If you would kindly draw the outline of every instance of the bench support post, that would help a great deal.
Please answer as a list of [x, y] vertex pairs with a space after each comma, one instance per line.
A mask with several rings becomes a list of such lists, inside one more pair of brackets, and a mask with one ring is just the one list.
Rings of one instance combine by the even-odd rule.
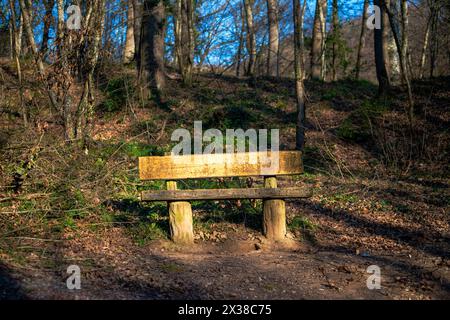
[[[264, 200], [263, 228], [264, 234], [269, 240], [280, 241], [284, 240], [287, 232], [286, 227], [286, 208], [284, 200]], [[276, 177], [265, 177], [265, 188], [277, 188], [277, 181]]]
[[[169, 202], [168, 206], [169, 208], [169, 218], [171, 238], [175, 243], [180, 244], [194, 244], [193, 225], [192, 210], [190, 202]], [[167, 190], [177, 190], [177, 183], [174, 181], [167, 181]]]

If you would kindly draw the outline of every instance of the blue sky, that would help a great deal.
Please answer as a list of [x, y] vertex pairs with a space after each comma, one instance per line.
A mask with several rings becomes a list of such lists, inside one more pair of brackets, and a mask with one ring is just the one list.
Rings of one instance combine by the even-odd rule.
[[[211, 44], [212, 48], [210, 54], [206, 57], [206, 61], [216, 64], [229, 63], [235, 55], [237, 50], [237, 41], [231, 41], [237, 39], [236, 35], [239, 31], [239, 26], [237, 30], [232, 14], [233, 8], [237, 8], [242, 0], [198, 0], [201, 5], [198, 11], [200, 17], [208, 17], [209, 13], [217, 11], [220, 8], [225, 7], [210, 18], [204, 18], [198, 27], [201, 40], [205, 40], [211, 31], [217, 33]], [[108, 0], [107, 9], [110, 15], [113, 26], [106, 36], [113, 42], [113, 47], [117, 49], [116, 56], [118, 57], [125, 38], [126, 27], [124, 22], [126, 17], [126, 8], [121, 7], [121, 0]], [[361, 15], [363, 4], [363, 0], [340, 0], [340, 17], [345, 20], [352, 19]], [[291, 35], [293, 30], [292, 21], [292, 0], [279, 0], [280, 6], [287, 5], [288, 10], [280, 18], [281, 37]], [[308, 3], [305, 22], [305, 28], [308, 29], [313, 18], [315, 7], [315, 0], [308, 0]], [[259, 0], [255, 3], [261, 9], [259, 13], [254, 16], [256, 22], [265, 20], [265, 0]], [[44, 14], [44, 8], [40, 1], [35, 1], [35, 14], [37, 19]], [[42, 32], [43, 24], [35, 25], [35, 34], [37, 42], [40, 43], [42, 39]], [[267, 30], [262, 30], [258, 35], [258, 45], [262, 45], [267, 39]], [[167, 44], [173, 43], [173, 35], [170, 20], [167, 30]], [[1, 7], [3, 10], [8, 7], [8, 0], [0, 0]], [[51, 38], [55, 35], [53, 27], [50, 32]], [[66, 7], [73, 3], [69, 0], [66, 3]], [[329, 0], [329, 9], [331, 14], [331, 0]], [[56, 7], [52, 13], [56, 18]], [[199, 48], [200, 52], [204, 51], [204, 48]], [[198, 62], [201, 57], [197, 57]], [[170, 44], [167, 49], [170, 50]]]

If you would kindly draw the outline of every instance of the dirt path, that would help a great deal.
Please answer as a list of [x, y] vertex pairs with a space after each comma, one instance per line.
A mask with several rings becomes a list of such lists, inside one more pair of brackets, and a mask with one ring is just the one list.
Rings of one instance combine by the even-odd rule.
[[[428, 276], [424, 276], [424, 269], [416, 266], [411, 258], [401, 259], [387, 255], [354, 254], [317, 248], [292, 242], [289, 246], [274, 247], [264, 242], [230, 240], [220, 244], [200, 244], [188, 250], [174, 247], [169, 242], [155, 243], [145, 247], [137, 247], [125, 241], [121, 230], [114, 230], [107, 239], [89, 239], [85, 237], [68, 243], [64, 260], [59, 267], [75, 263], [80, 266], [82, 274], [82, 290], [70, 292], [66, 287], [65, 280], [67, 276], [63, 270], [54, 271], [22, 270], [14, 274], [6, 285], [16, 292], [10, 298], [21, 297], [36, 299], [308, 299], [432, 299], [449, 298], [448, 266], [430, 268]], [[365, 271], [369, 265], [379, 265], [382, 273], [382, 290], [368, 290], [366, 283], [369, 274]], [[441, 281], [436, 280], [441, 271]]]

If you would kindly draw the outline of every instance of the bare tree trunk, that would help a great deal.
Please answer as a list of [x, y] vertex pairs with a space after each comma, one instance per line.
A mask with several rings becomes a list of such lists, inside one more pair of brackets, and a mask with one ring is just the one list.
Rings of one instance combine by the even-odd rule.
[[369, 6], [369, 0], [364, 0], [363, 14], [362, 16], [361, 29], [359, 42], [357, 54], [357, 60], [355, 70], [355, 77], [358, 81], [360, 78], [360, 73], [362, 61], [362, 51], [365, 46], [365, 37], [366, 29], [367, 13]]
[[165, 47], [164, 42], [165, 24], [166, 22], [165, 7], [163, 0], [144, 0], [144, 7], [141, 34], [139, 76], [139, 80], [145, 97], [150, 97], [152, 94], [159, 102], [163, 94], [166, 86], [166, 79], [164, 61], [164, 51]]
[[17, 37], [18, 39], [18, 49], [17, 53], [19, 57], [22, 55], [23, 50], [23, 28], [24, 30], [23, 16], [21, 12], [20, 17], [19, 28]]
[[268, 19], [269, 31], [269, 42], [267, 58], [267, 76], [279, 76], [279, 63], [278, 59], [279, 53], [279, 32], [278, 9], [278, 0], [267, 0]]
[[431, 15], [431, 28], [430, 32], [431, 36], [430, 43], [430, 78], [433, 78], [435, 75], [436, 66], [438, 53], [439, 43], [438, 30], [439, 12], [438, 5], [436, 1], [432, 0], [430, 5]]
[[248, 66], [246, 72], [246, 76], [254, 76], [255, 72], [256, 54], [256, 40], [254, 27], [253, 16], [253, 0], [244, 0], [245, 13], [247, 29], [247, 49], [249, 57], [248, 62]]
[[[386, 9], [382, 9], [381, 12], [382, 27], [383, 45], [382, 49], [383, 51], [384, 63], [386, 67], [387, 74], [387, 78], [389, 83], [390, 88], [392, 81], [392, 65], [394, 64], [395, 70], [395, 61], [391, 64], [390, 53], [390, 48], [394, 48], [395, 52], [395, 42], [392, 41], [391, 34], [390, 32], [392, 28], [390, 25], [389, 18]], [[383, 3], [388, 9], [390, 6], [391, 0], [380, 0], [383, 6]]]
[[377, 78], [379, 83], [379, 94], [382, 95], [386, 94], [390, 88], [390, 81], [387, 70], [385, 54], [387, 54], [387, 50], [385, 50], [386, 45], [385, 43], [384, 30], [386, 27], [386, 19], [383, 18], [385, 9], [383, 4], [383, 0], [374, 0], [374, 5], [380, 6], [381, 14], [381, 29], [374, 29], [374, 48]]
[[135, 50], [134, 25], [134, 13], [133, 0], [128, 0], [127, 21], [127, 25], [126, 40], [123, 55], [123, 63], [126, 64], [130, 63], [134, 58], [135, 54]]
[[237, 56], [236, 69], [236, 77], [240, 77], [242, 57], [242, 53], [244, 45], [245, 24], [245, 17], [244, 10], [241, 2], [240, 7], [240, 9], [241, 27], [239, 39], [239, 43]]
[[[11, 16], [10, 15], [9, 24], [9, 48], [10, 60], [13, 60], [14, 58], [14, 51], [13, 47], [15, 44], [15, 39], [16, 35], [13, 34], [13, 21]], [[15, 25], [15, 20], [14, 23]]]
[[332, 81], [336, 81], [337, 79], [337, 54], [338, 56], [337, 49], [337, 42], [340, 36], [339, 33], [339, 27], [338, 6], [338, 2], [337, 0], [333, 0], [332, 3], [332, 16], [333, 34], [332, 55]]
[[174, 42], [173, 57], [173, 63], [176, 68], [180, 68], [179, 61], [179, 56], [181, 55], [180, 51], [181, 31], [181, 0], [175, 0], [175, 2], [173, 5], [173, 20], [174, 18], [173, 25]]
[[89, 141], [91, 140], [92, 136], [95, 103], [94, 86], [94, 72], [98, 61], [101, 41], [103, 36], [104, 27], [106, 11], [105, 4], [106, 0], [98, 0], [92, 3], [93, 9], [93, 15], [97, 18], [89, 20], [91, 21], [90, 34], [92, 34], [92, 40], [88, 36], [87, 41], [93, 41], [87, 45], [89, 49], [87, 60], [84, 67], [87, 72], [87, 76], [85, 79], [85, 86], [87, 89], [87, 101], [85, 119], [85, 125], [83, 135], [83, 145], [87, 151]]
[[401, 0], [401, 16], [402, 36], [401, 49], [399, 53], [400, 57], [400, 62], [402, 73], [403, 80], [407, 86], [409, 105], [409, 115], [410, 121], [412, 124], [414, 117], [414, 102], [410, 78], [410, 71], [408, 67], [409, 49], [409, 34], [408, 36], [409, 18], [408, 5], [407, 0]]
[[316, 3], [312, 40], [311, 59], [311, 78], [318, 80], [323, 80], [323, 77], [325, 69], [325, 46], [326, 28], [327, 6], [327, 0], [317, 0]]
[[[41, 57], [39, 54], [34, 38], [34, 34], [33, 29], [31, 25], [31, 20], [28, 8], [25, 4], [24, 0], [19, 0], [20, 7], [22, 12], [23, 22], [24, 27], [28, 43], [31, 49], [37, 65], [40, 77], [41, 77], [42, 81], [46, 81], [45, 68]], [[54, 94], [48, 86], [46, 89], [53, 107], [58, 111], [58, 104], [56, 98]]]
[[194, 57], [195, 51], [195, 28], [194, 24], [195, 14], [195, 0], [177, 0], [176, 5], [176, 17], [177, 15], [175, 33], [176, 45], [177, 59], [179, 68], [184, 84], [190, 86], [193, 80]]
[[57, 20], [58, 18], [57, 25], [57, 41], [58, 55], [61, 57], [63, 49], [63, 43], [62, 43], [64, 36], [64, 0], [57, 0]]
[[44, 55], [48, 51], [49, 33], [53, 18], [52, 12], [55, 4], [55, 0], [45, 0], [44, 2], [45, 10], [44, 23], [42, 40], [41, 51]]
[[142, 25], [143, 9], [143, 5], [141, 1], [142, 0], [132, 0], [133, 2], [133, 8], [134, 24], [133, 28], [135, 41], [135, 50], [134, 48], [135, 55], [135, 59], [137, 63], [138, 66], [139, 64], [139, 56], [140, 52], [141, 34]]
[[195, 28], [194, 24], [195, 14], [195, 0], [186, 0], [187, 27], [188, 33], [188, 61], [187, 68], [185, 74], [184, 81], [188, 86], [192, 85], [193, 77], [194, 60], [195, 52]]
[[18, 35], [16, 31], [16, 12], [14, 2], [13, 0], [9, 0], [10, 9], [11, 15], [11, 29], [14, 41], [13, 45], [10, 47], [13, 53], [13, 57], [16, 65], [18, 78], [19, 90], [19, 97], [20, 105], [24, 127], [28, 127], [28, 109], [27, 109], [23, 99], [23, 87], [22, 74], [21, 65], [18, 53], [19, 47]]
[[[404, 85], [404, 80], [401, 74], [402, 71], [400, 63], [400, 53], [397, 49], [395, 38], [393, 35], [394, 33], [401, 34], [401, 4], [401, 0], [390, 0], [386, 2], [386, 16], [390, 26], [390, 30], [392, 30], [392, 33], [387, 30], [388, 34], [386, 34], [388, 55], [388, 59], [386, 63], [388, 70], [388, 75], [391, 81], [391, 84], [400, 79], [402, 85]], [[393, 19], [390, 19], [388, 11], [392, 14]]]
[[[408, 9], [407, 0], [401, 0], [401, 35], [399, 34], [399, 30], [396, 28], [392, 28], [394, 38], [399, 56], [400, 65], [402, 78], [407, 87], [409, 106], [408, 115], [410, 123], [411, 130], [414, 116], [414, 102], [413, 98], [412, 91], [407, 64], [408, 38], [407, 28], [408, 26]], [[388, 7], [385, 8], [392, 26], [395, 24], [394, 20], [395, 18], [392, 12], [390, 12]]]
[[428, 49], [430, 35], [431, 23], [431, 17], [429, 17], [427, 21], [424, 37], [421, 55], [419, 69], [419, 79], [423, 79], [424, 75], [424, 71], [426, 62], [426, 56]]
[[301, 151], [304, 149], [305, 141], [305, 123], [306, 97], [304, 85], [305, 72], [304, 67], [304, 37], [303, 30], [305, 9], [307, 1], [303, 0], [303, 5], [301, 0], [293, 0], [294, 34], [294, 42], [295, 70], [296, 92], [297, 110], [296, 133], [296, 149]]

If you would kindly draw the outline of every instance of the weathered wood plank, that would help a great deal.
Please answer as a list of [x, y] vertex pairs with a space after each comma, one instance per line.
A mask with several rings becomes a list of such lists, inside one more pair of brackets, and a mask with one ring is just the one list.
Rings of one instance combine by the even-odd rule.
[[141, 192], [141, 201], [184, 201], [207, 200], [222, 200], [245, 199], [278, 199], [301, 198], [309, 198], [312, 194], [311, 189], [298, 187], [291, 188], [255, 188], [231, 189], [183, 190], [154, 190]]
[[177, 156], [151, 157], [143, 157], [139, 158], [139, 171], [141, 180], [169, 180], [206, 178], [227, 177], [266, 176], [290, 175], [303, 173], [302, 153], [298, 151], [283, 151], [279, 152], [264, 152], [225, 154], [199, 155]]

